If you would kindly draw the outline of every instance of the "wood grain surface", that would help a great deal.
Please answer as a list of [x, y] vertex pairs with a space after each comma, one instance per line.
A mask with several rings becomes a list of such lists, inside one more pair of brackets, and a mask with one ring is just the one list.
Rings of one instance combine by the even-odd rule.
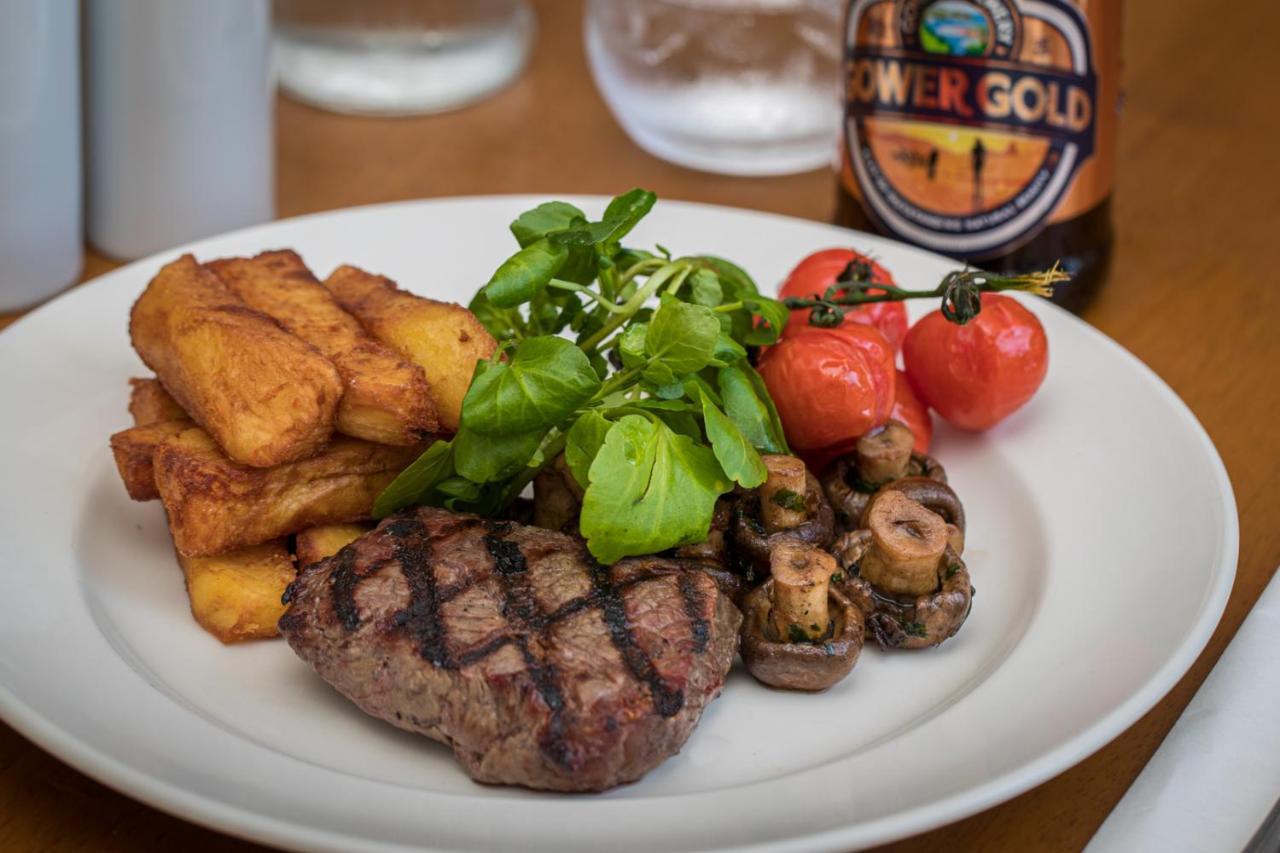
[[[1010, 802], [947, 827], [892, 845], [894, 851], [1009, 850], [1077, 850], [1085, 844], [1143, 767], [1209, 671], [1280, 562], [1280, 288], [1272, 251], [1280, 245], [1280, 177], [1277, 75], [1270, 50], [1280, 26], [1280, 5], [1263, 0], [1237, 2], [1134, 0], [1125, 8], [1125, 111], [1122, 122], [1115, 203], [1117, 238], [1110, 280], [1085, 318], [1154, 368], [1191, 407], [1220, 449], [1235, 489], [1242, 523], [1239, 571], [1226, 613], [1203, 656], [1170, 694], [1129, 730], [1083, 763]], [[485, 193], [610, 193], [639, 184], [663, 196], [726, 204], [828, 220], [833, 210], [834, 180], [827, 170], [782, 178], [738, 179], [693, 172], [654, 159], [628, 140], [597, 95], [581, 52], [581, 3], [565, 0], [536, 2], [541, 31], [530, 69], [515, 85], [484, 103], [452, 114], [408, 119], [370, 119], [335, 116], [281, 99], [277, 111], [279, 215], [285, 216], [389, 200]], [[250, 850], [253, 846], [191, 825], [123, 797], [71, 769], [0, 724], [0, 850]], [[86, 280], [117, 265], [90, 250], [86, 258]], [[1106, 441], [1106, 413], [1099, 413], [1096, 435], [1080, 439]], [[0, 328], [17, 318], [0, 314]]]

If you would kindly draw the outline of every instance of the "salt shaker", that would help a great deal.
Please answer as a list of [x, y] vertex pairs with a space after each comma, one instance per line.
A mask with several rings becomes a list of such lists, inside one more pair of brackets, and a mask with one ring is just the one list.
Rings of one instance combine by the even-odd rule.
[[82, 264], [81, 156], [78, 35], [79, 21], [77, 0], [0, 0], [0, 312], [25, 307], [48, 297], [77, 280]]
[[219, 232], [270, 220], [274, 215], [273, 83], [270, 64], [270, 0], [86, 0], [85, 5], [87, 228], [90, 241], [103, 252], [121, 258], [134, 258]]

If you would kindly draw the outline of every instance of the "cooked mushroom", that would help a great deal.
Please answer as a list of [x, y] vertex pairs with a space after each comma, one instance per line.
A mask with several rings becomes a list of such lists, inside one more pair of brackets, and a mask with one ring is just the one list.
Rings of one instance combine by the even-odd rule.
[[[772, 544], [779, 537], [795, 538], [817, 548], [827, 548], [834, 538], [834, 516], [817, 479], [803, 467], [803, 520], [794, 526], [770, 528], [766, 520], [766, 503], [789, 511], [787, 515], [773, 514], [775, 526], [781, 518], [790, 518], [790, 514], [802, 502], [794, 500], [796, 491], [790, 487], [798, 484], [794, 479], [770, 489], [770, 483], [776, 476], [771, 468], [769, 478], [761, 489], [741, 495], [733, 508], [730, 542], [737, 561], [751, 572], [766, 573], [769, 569]], [[783, 495], [782, 501], [790, 506], [783, 507], [778, 504], [778, 495]], [[784, 496], [783, 488], [790, 492]]]
[[678, 558], [703, 561], [720, 565], [727, 565], [727, 533], [731, 520], [731, 506], [729, 501], [722, 499], [716, 502], [706, 541], [679, 547], [673, 551], [673, 556]]
[[744, 578], [732, 570], [727, 540], [732, 513], [731, 504], [727, 499], [721, 499], [716, 503], [707, 539], [702, 542], [673, 549], [671, 555], [675, 558], [688, 561], [712, 577], [723, 592], [740, 605], [742, 596], [747, 589]]
[[533, 524], [542, 528], [560, 531], [571, 525], [575, 534], [584, 491], [568, 467], [563, 455], [559, 455], [553, 464], [540, 471], [534, 479]]
[[[890, 490], [899, 492], [940, 516], [951, 529], [949, 537], [953, 548], [958, 553], [963, 553], [963, 538], [965, 530], [965, 515], [963, 506], [958, 496], [950, 486], [943, 482], [919, 475], [918, 477], [906, 477], [892, 482], [883, 487], [882, 491]], [[858, 526], [867, 527], [866, 509]]]
[[931, 592], [936, 586], [936, 565], [948, 543], [948, 531], [941, 517], [897, 491], [884, 491], [876, 495], [867, 510], [868, 524], [874, 547], [868, 550], [861, 563], [861, 575], [884, 591], [915, 595]]
[[888, 490], [878, 493], [868, 514], [869, 528], [846, 533], [837, 540], [834, 549], [840, 570], [836, 584], [863, 611], [871, 637], [882, 647], [911, 649], [937, 645], [956, 633], [969, 614], [973, 592], [970, 577], [962, 558], [948, 542], [949, 527], [940, 517], [896, 491]]
[[914, 438], [912, 430], [901, 422], [891, 419], [883, 426], [869, 432], [858, 439], [855, 445], [855, 455], [859, 477], [864, 481], [877, 486], [904, 476], [911, 457]]
[[859, 438], [852, 453], [837, 460], [822, 478], [822, 486], [842, 526], [850, 530], [858, 525], [872, 494], [887, 484], [903, 478], [926, 478], [946, 484], [946, 474], [942, 466], [932, 457], [912, 451], [914, 438], [910, 428], [898, 421], [888, 421], [886, 425]]
[[766, 532], [773, 533], [798, 527], [805, 522], [807, 515], [804, 497], [807, 483], [807, 469], [803, 461], [796, 457], [776, 454], [761, 456], [768, 476], [760, 488], [760, 516]]
[[862, 612], [843, 593], [829, 584], [836, 567], [835, 559], [828, 553], [786, 537], [774, 544], [770, 579], [747, 596], [744, 605], [741, 653], [749, 671], [757, 680], [777, 688], [812, 691], [824, 690], [844, 678], [856, 664], [863, 642], [864, 624]]

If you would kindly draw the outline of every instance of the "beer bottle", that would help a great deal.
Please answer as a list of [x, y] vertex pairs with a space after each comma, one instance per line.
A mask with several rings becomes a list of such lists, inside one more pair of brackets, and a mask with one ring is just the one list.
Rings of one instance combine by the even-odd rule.
[[837, 221], [850, 227], [873, 230], [996, 272], [1019, 273], [1045, 268], [1060, 260], [1074, 281], [1055, 292], [1055, 300], [1076, 311], [1085, 306], [1104, 277], [1112, 238], [1109, 209], [1120, 98], [1120, 0], [851, 0], [845, 21], [844, 126]]

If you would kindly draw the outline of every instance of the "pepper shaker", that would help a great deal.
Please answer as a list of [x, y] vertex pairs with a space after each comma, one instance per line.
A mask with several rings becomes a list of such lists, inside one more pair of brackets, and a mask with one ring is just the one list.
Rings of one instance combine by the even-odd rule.
[[86, 0], [85, 13], [88, 238], [98, 249], [117, 258], [134, 258], [226, 230], [267, 221], [274, 217], [273, 83], [270, 64], [270, 8], [268, 0], [213, 2], [206, 0]]
[[77, 0], [0, 0], [0, 287], [0, 312], [25, 307], [48, 297], [75, 281], [82, 268], [82, 203], [78, 32], [79, 20]]

